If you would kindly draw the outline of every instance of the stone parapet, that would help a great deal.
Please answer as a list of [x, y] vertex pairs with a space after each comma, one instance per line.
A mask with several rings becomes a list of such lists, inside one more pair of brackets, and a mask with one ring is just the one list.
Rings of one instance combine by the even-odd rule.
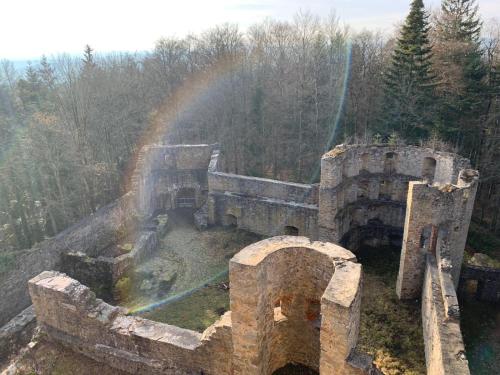
[[454, 316], [450, 319], [446, 303], [442, 295], [450, 294], [453, 299], [454, 289], [447, 288], [448, 292], [444, 293], [442, 289], [442, 284], [451, 283], [451, 280], [447, 281], [440, 276], [441, 272], [433, 255], [428, 255], [426, 259], [426, 266], [424, 282], [422, 290], [422, 315], [425, 349], [427, 372], [428, 375], [441, 375], [445, 374], [456, 375], [470, 375], [462, 337], [459, 322]]
[[39, 325], [51, 338], [98, 361], [105, 362], [111, 366], [132, 374], [230, 374], [231, 364], [231, 345], [226, 341], [231, 330], [230, 315], [224, 317], [217, 323], [208, 329], [204, 335], [185, 329], [136, 317], [125, 315], [125, 311], [121, 308], [111, 306], [100, 300], [85, 286], [61, 273], [55, 272], [44, 272], [30, 281], [29, 286]]

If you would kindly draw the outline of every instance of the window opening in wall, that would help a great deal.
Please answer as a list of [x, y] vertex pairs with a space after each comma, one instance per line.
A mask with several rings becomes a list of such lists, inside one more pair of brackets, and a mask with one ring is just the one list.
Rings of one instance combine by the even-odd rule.
[[389, 174], [397, 173], [396, 172], [397, 154], [392, 152], [389, 152], [385, 154], [384, 167], [384, 173]]
[[435, 254], [438, 234], [438, 229], [436, 226], [432, 225], [426, 225], [422, 230], [420, 238], [420, 247], [428, 252]]
[[298, 375], [320, 375], [317, 371], [310, 368], [304, 365], [295, 363], [290, 363], [285, 366], [275, 371], [272, 375], [289, 375], [293, 374]]
[[343, 190], [339, 190], [339, 192], [337, 194], [337, 208], [340, 209], [344, 206], [344, 202], [345, 194]]
[[321, 304], [319, 300], [308, 300], [309, 304], [306, 311], [306, 318], [313, 326], [315, 328], [319, 330], [321, 326]]
[[434, 181], [436, 166], [436, 161], [435, 159], [430, 157], [426, 157], [423, 162], [422, 171], [422, 178], [423, 180], [429, 182], [427, 183], [431, 183]]
[[282, 303], [281, 299], [280, 299], [275, 302], [274, 311], [274, 319], [275, 323], [279, 323], [287, 320], [287, 317], [283, 314], [282, 309]]
[[299, 234], [299, 229], [297, 227], [293, 226], [285, 226], [284, 231], [285, 235], [296, 236], [300, 235]]
[[157, 208], [161, 211], [162, 211], [170, 209], [170, 194], [167, 192], [159, 192], [158, 197], [158, 204]]
[[363, 171], [367, 171], [370, 169], [368, 168], [369, 164], [370, 154], [367, 153], [363, 153], [361, 156], [361, 160], [362, 164], [361, 169]]
[[223, 226], [230, 227], [237, 227], [237, 217], [231, 214], [225, 214], [223, 218]]
[[348, 177], [348, 164], [346, 160], [344, 160], [342, 166], [342, 176], [344, 177]]
[[379, 199], [384, 200], [391, 200], [392, 194], [392, 188], [391, 183], [390, 181], [382, 180], [380, 181], [379, 192]]
[[479, 284], [478, 280], [470, 279], [466, 280], [465, 281], [465, 292], [470, 295], [475, 296], [476, 296], [479, 288]]

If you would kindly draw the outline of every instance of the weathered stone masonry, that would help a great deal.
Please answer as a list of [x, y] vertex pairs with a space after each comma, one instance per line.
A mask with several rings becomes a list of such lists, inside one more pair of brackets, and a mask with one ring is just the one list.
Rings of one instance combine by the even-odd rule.
[[206, 200], [208, 191], [207, 170], [214, 145], [149, 145], [142, 149], [138, 158], [136, 169], [132, 179], [132, 190], [136, 198], [136, 206], [139, 213], [145, 217], [149, 217], [157, 211], [162, 211], [185, 206], [199, 209]]
[[[421, 298], [428, 374], [467, 373], [467, 360], [450, 361], [463, 347], [458, 321], [459, 311], [455, 293], [477, 185], [477, 171], [470, 170], [468, 161], [456, 155], [412, 146], [392, 146], [340, 145], [321, 158], [321, 184], [307, 185], [238, 175], [225, 172], [218, 145], [150, 145], [142, 149], [132, 181], [132, 191], [105, 212], [83, 222], [55, 241], [43, 245], [45, 255], [21, 266], [28, 269], [20, 275], [11, 272], [7, 279], [13, 289], [7, 297], [27, 296], [24, 282], [44, 269], [57, 269], [61, 255], [77, 251], [98, 259], [106, 247], [118, 240], [126, 223], [150, 221], [158, 212], [185, 207], [199, 209], [195, 216], [198, 227], [217, 224], [232, 225], [264, 235], [293, 234], [340, 244], [355, 251], [360, 245], [389, 242], [403, 245], [396, 291], [401, 298]], [[94, 299], [88, 289], [62, 275], [46, 274], [30, 283], [39, 322], [52, 337], [98, 360], [107, 361], [113, 366], [138, 373], [224, 373], [266, 374], [289, 362], [303, 363], [324, 373], [360, 373], [361, 369], [352, 364], [360, 362], [355, 350], [359, 317], [361, 269], [351, 258], [337, 255], [348, 251], [331, 244], [310, 243], [304, 239], [287, 237], [253, 245], [239, 253], [231, 262], [231, 312], [201, 336], [197, 333], [124, 315], [121, 310]], [[29, 304], [26, 297], [13, 307], [0, 306], [0, 318], [8, 319]], [[56, 305], [64, 299], [68, 310], [59, 311]], [[98, 233], [90, 239], [82, 235], [93, 229]], [[42, 306], [38, 295], [45, 295], [49, 306]], [[65, 286], [53, 288], [49, 279], [53, 279]]]
[[0, 276], [0, 325], [6, 324], [9, 320], [29, 306], [31, 302], [27, 286], [28, 280], [45, 270], [59, 269], [60, 260], [63, 253], [78, 252], [91, 256], [96, 256], [103, 249], [118, 241], [126, 233], [135, 226], [135, 216], [132, 209], [132, 196], [130, 192], [111, 204], [100, 209], [93, 215], [79, 222], [60, 233], [55, 237], [47, 240], [30, 249], [20, 251], [14, 259], [14, 263], [9, 271]]
[[[192, 331], [135, 317], [125, 316], [121, 308], [111, 306], [97, 299], [88, 288], [63, 274], [55, 272], [45, 272], [31, 280], [29, 286], [39, 325], [54, 339], [99, 361], [133, 374], [184, 374], [243, 375], [256, 374], [269, 375], [278, 368], [290, 362], [304, 363], [324, 374], [362, 374], [366, 370], [351, 365], [349, 361], [353, 358], [358, 335], [362, 281], [361, 267], [351, 252], [333, 244], [312, 242], [303, 237], [276, 237], [256, 243], [242, 250], [230, 262], [231, 310], [202, 334]], [[289, 267], [294, 267], [296, 273], [289, 273]], [[298, 257], [302, 260], [301, 267], [296, 261]]]
[[436, 259], [432, 254], [428, 254], [426, 261], [426, 271], [424, 281], [422, 297], [422, 318], [425, 342], [425, 350], [427, 374], [434, 375], [442, 374], [465, 375], [470, 374], [466, 358], [460, 329], [458, 304], [453, 283], [447, 270], [437, 264]]
[[272, 236], [280, 234], [286, 234], [290, 230], [296, 230], [296, 235], [303, 235], [317, 239], [318, 185], [310, 185], [284, 182], [261, 178], [243, 176], [222, 172], [220, 166], [220, 152], [215, 150], [208, 171], [209, 196], [208, 201], [208, 223], [225, 225], [234, 224], [241, 228], [263, 235]]

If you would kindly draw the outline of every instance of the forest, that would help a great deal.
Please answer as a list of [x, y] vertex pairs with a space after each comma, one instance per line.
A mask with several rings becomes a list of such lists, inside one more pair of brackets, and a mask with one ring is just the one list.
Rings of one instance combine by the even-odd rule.
[[421, 0], [415, 0], [393, 36], [371, 31], [353, 31], [335, 16], [321, 17], [302, 11], [290, 22], [268, 19], [243, 31], [233, 24], [218, 25], [200, 34], [177, 38], [162, 38], [157, 41], [154, 50], [142, 53], [99, 54], [86, 45], [81, 56], [62, 55], [42, 58], [21, 71], [16, 70], [12, 62], [3, 60], [0, 65], [0, 252], [28, 248], [68, 227], [126, 192], [136, 156], [142, 145], [153, 142], [184, 143], [221, 143], [231, 171], [257, 176], [309, 183], [318, 181], [320, 156], [327, 150], [343, 142], [420, 144], [437, 149], [457, 152], [470, 159], [474, 167], [480, 170], [480, 181], [473, 221], [485, 234], [500, 235], [500, 103], [500, 20], [482, 20], [475, 0], [443, 0], [441, 9], [429, 13]]

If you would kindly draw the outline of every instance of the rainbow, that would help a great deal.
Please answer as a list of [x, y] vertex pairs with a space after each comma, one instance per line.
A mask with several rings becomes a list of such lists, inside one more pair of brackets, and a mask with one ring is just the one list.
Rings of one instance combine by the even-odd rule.
[[[190, 104], [198, 98], [208, 93], [213, 86], [226, 76], [236, 69], [241, 61], [241, 57], [237, 58], [227, 59], [215, 65], [209, 70], [195, 74], [188, 79], [173, 95], [166, 99], [160, 110], [155, 113], [151, 127], [145, 134], [141, 140], [141, 146], [149, 144], [163, 137], [171, 125], [177, 118], [179, 113], [188, 109]], [[328, 151], [337, 140], [339, 127], [346, 100], [350, 70], [352, 59], [352, 43], [347, 41], [346, 48], [346, 52], [343, 67], [343, 74], [339, 92], [339, 102], [336, 114], [331, 124], [330, 135], [324, 152]], [[139, 314], [153, 310], [157, 308], [179, 300], [201, 289], [218, 278], [229, 273], [226, 269], [192, 288], [158, 301], [141, 306], [136, 307], [129, 310], [129, 314]], [[320, 171], [320, 165], [319, 162], [310, 179], [310, 183], [313, 183], [319, 175]]]

